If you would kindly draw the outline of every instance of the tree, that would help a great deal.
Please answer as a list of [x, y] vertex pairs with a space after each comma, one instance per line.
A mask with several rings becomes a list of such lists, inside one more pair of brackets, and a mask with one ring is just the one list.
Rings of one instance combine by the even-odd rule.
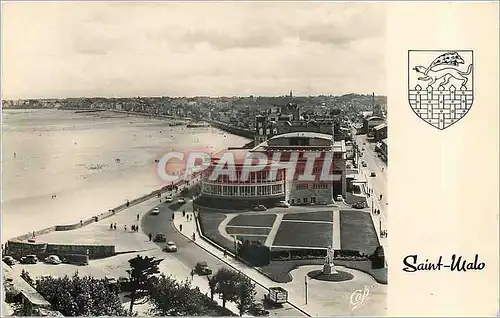
[[217, 281], [213, 278], [215, 277], [207, 276], [210, 292], [210, 296], [212, 301], [214, 300], [214, 295], [216, 292]]
[[238, 272], [236, 283], [237, 296], [235, 302], [239, 311], [240, 317], [251, 309], [255, 302], [256, 292], [255, 288], [255, 284], [246, 276]]
[[160, 273], [160, 271], [158, 267], [163, 259], [157, 259], [154, 257], [143, 256], [138, 255], [134, 258], [129, 260], [130, 268], [127, 272], [129, 274], [131, 282], [131, 293], [127, 296], [131, 299], [129, 311], [131, 315], [135, 304], [143, 304], [148, 300], [149, 290], [155, 274]]
[[192, 289], [190, 282], [187, 280], [180, 282], [163, 274], [150, 285], [150, 300], [154, 307], [151, 312], [155, 315], [164, 316], [209, 316], [214, 306], [213, 302], [206, 296], [199, 291], [198, 287]]
[[53, 309], [58, 311], [65, 316], [126, 316], [127, 312], [122, 306], [120, 298], [118, 294], [110, 288], [104, 279], [97, 279], [90, 276], [84, 277], [79, 277], [77, 271], [73, 277], [66, 276], [62, 278], [48, 277], [37, 279], [35, 283], [36, 289], [47, 301], [51, 303]]
[[237, 272], [224, 268], [220, 268], [213, 278], [211, 278], [215, 280], [215, 291], [219, 294], [222, 299], [223, 303], [223, 308], [226, 308], [226, 302], [235, 300], [237, 296], [236, 284], [237, 280]]

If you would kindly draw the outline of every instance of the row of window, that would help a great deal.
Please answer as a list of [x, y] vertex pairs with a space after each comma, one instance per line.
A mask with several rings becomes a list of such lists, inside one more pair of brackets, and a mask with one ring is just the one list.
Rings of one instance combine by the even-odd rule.
[[215, 185], [211, 184], [203, 183], [203, 192], [207, 194], [219, 195], [230, 196], [258, 196], [275, 195], [279, 195], [284, 193], [284, 185], [282, 184], [275, 185], [255, 186], [231, 186]]
[[307, 198], [296, 198], [289, 200], [289, 202], [291, 205], [298, 204], [309, 204], [307, 203], [315, 204], [316, 202], [316, 197], [311, 197], [310, 200], [306, 197]]
[[[247, 173], [245, 181], [242, 175], [242, 171], [236, 171], [236, 180], [233, 182], [246, 183], [262, 183], [269, 182], [284, 181], [284, 169], [275, 171], [277, 172], [272, 172], [274, 175], [271, 174], [271, 171], [260, 171]], [[219, 175], [216, 180], [210, 180], [210, 182], [228, 183], [232, 182], [229, 175]], [[205, 175], [205, 179], [211, 179], [211, 172], [207, 172]]]
[[316, 183], [314, 184], [296, 184], [295, 189], [298, 190], [315, 189], [327, 189], [332, 188], [332, 184], [330, 183]]

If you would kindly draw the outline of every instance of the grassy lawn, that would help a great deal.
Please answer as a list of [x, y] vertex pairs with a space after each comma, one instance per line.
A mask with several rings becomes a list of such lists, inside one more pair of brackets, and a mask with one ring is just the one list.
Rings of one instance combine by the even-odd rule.
[[261, 226], [272, 227], [273, 224], [276, 217], [276, 215], [275, 214], [265, 215], [250, 215], [240, 214], [231, 220], [228, 225], [251, 226]]
[[322, 211], [320, 212], [315, 212], [297, 213], [293, 213], [285, 214], [283, 218], [283, 220], [296, 220], [317, 221], [325, 221], [332, 222], [333, 220], [333, 211]]
[[220, 234], [218, 230], [219, 225], [226, 217], [226, 215], [222, 213], [214, 213], [210, 212], [206, 213], [201, 212], [203, 213], [199, 213], [199, 218], [202, 231], [204, 235], [218, 244], [228, 249], [234, 249], [234, 242], [227, 239]]
[[322, 247], [327, 247], [332, 245], [332, 241], [333, 229], [331, 224], [325, 223], [306, 223], [286, 222], [282, 222], [275, 238], [273, 245], [284, 246]]
[[369, 213], [353, 210], [344, 210], [340, 212], [340, 228], [341, 248], [345, 250], [357, 250], [361, 253], [367, 254], [371, 254], [379, 244], [378, 238]]
[[229, 234], [239, 234], [248, 235], [257, 234], [268, 235], [270, 231], [270, 229], [264, 228], [239, 228], [241, 227], [236, 228], [230, 227], [226, 227], [226, 232]]

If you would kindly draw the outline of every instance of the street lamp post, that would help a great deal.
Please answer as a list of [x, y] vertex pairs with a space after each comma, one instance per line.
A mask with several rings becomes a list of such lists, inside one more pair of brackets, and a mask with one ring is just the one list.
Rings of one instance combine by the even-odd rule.
[[305, 282], [304, 280], [305, 286], [305, 303], [307, 306], [308, 302], [308, 283], [307, 274], [305, 277]]

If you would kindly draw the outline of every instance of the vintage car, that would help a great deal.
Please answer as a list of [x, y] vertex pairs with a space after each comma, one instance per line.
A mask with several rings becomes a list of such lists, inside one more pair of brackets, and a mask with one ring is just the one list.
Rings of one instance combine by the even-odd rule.
[[173, 241], [168, 241], [165, 246], [163, 250], [166, 252], [177, 252], [177, 247]]

